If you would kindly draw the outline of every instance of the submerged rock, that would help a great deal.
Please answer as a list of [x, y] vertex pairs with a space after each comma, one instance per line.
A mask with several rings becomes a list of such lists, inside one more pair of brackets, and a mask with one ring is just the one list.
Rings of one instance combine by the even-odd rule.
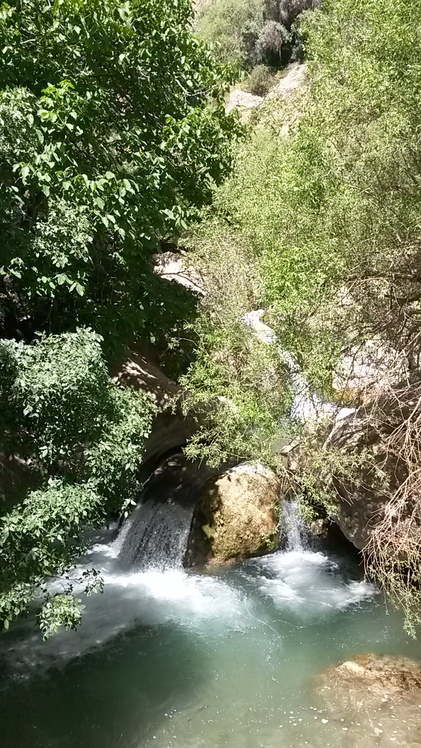
[[343, 724], [348, 725], [346, 742], [341, 744], [354, 748], [363, 748], [390, 746], [403, 746], [414, 748], [421, 745], [421, 664], [405, 658], [399, 658], [382, 655], [369, 654], [356, 657], [323, 672], [316, 680], [316, 690], [326, 717], [329, 721], [336, 720], [338, 728], [338, 734], [343, 731]]
[[186, 558], [186, 565], [205, 565], [212, 566], [258, 555], [275, 549], [278, 544], [278, 531], [280, 492], [280, 481], [272, 471], [257, 463], [251, 464], [243, 463], [207, 481], [199, 497], [194, 517]]

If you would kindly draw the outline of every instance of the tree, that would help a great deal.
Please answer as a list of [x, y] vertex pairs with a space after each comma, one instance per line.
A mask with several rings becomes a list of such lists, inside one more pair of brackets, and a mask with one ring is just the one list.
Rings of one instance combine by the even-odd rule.
[[[137, 476], [154, 409], [145, 397], [111, 383], [104, 355], [127, 343], [164, 341], [176, 322], [195, 307], [191, 295], [172, 288], [153, 273], [152, 258], [166, 238], [177, 236], [207, 200], [230, 161], [230, 143], [235, 130], [235, 118], [225, 115], [223, 94], [227, 81], [225, 69], [214, 61], [208, 49], [191, 35], [191, 0], [11, 0], [0, 5], [0, 266], [0, 336], [0, 385], [0, 450], [23, 459], [31, 468], [35, 488], [15, 503], [6, 500], [0, 507], [0, 619], [6, 627], [16, 616], [25, 614], [36, 597], [42, 629], [47, 635], [61, 623], [71, 628], [81, 619], [78, 601], [72, 595], [71, 566], [84, 547], [84, 530], [123, 510], [139, 491]], [[58, 573], [64, 578], [64, 594], [52, 596], [44, 580]], [[95, 576], [83, 582], [88, 592], [97, 580]]]
[[[38, 612], [43, 633], [49, 634], [62, 624], [73, 628], [80, 620], [79, 602], [71, 595], [75, 581], [82, 582], [84, 590], [91, 591], [100, 581], [94, 571], [79, 579], [71, 579], [69, 574], [74, 558], [85, 549], [86, 529], [104, 523], [108, 515], [119, 512], [133, 500], [139, 490], [138, 471], [154, 408], [145, 395], [114, 385], [110, 380], [102, 353], [100, 337], [91, 331], [81, 329], [74, 333], [45, 336], [29, 345], [12, 341], [0, 341], [0, 450], [4, 453], [12, 453], [27, 461], [34, 475], [35, 488], [15, 505], [5, 502], [0, 507], [0, 620], [7, 627], [14, 618], [26, 612], [35, 597], [38, 601]], [[45, 579], [55, 575], [62, 576], [63, 591], [60, 595], [51, 594]]]
[[57, 332], [93, 322], [108, 344], [160, 331], [169, 305], [156, 281], [151, 280], [150, 260], [163, 238], [179, 233], [196, 209], [208, 199], [213, 181], [221, 178], [229, 160], [228, 146], [233, 130], [233, 119], [225, 116], [223, 104], [224, 70], [214, 63], [209, 52], [190, 33], [191, 9], [189, 0], [127, 0], [75, 2], [71, 0], [15, 0], [0, 7], [0, 221], [3, 240], [0, 258], [0, 308], [4, 334], [31, 339], [36, 329]]

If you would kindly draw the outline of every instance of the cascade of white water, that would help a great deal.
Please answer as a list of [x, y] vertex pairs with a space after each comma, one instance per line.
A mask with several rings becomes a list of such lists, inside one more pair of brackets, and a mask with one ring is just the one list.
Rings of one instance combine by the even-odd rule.
[[170, 500], [163, 502], [150, 497], [146, 502], [137, 507], [129, 519], [129, 526], [127, 530], [120, 550], [119, 557], [122, 567], [129, 569], [146, 569], [152, 567], [156, 569], [177, 568], [182, 568], [192, 519], [193, 507], [184, 507]]
[[144, 486], [140, 503], [124, 525], [120, 533], [118, 556], [121, 568], [128, 570], [152, 569], [161, 570], [182, 568], [190, 531], [194, 509], [201, 487], [209, 472], [205, 467], [192, 465], [182, 454], [175, 454], [165, 459], [154, 472]]
[[302, 550], [305, 549], [308, 532], [305, 522], [299, 511], [298, 501], [292, 500], [290, 501], [284, 501], [282, 506], [280, 531], [282, 536], [285, 540], [285, 550], [290, 551]]

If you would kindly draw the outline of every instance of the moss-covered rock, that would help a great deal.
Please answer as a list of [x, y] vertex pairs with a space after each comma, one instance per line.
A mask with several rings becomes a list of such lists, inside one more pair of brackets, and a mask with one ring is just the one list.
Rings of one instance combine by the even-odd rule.
[[209, 479], [204, 486], [198, 501], [194, 517], [186, 559], [186, 565], [205, 565], [212, 566], [266, 553], [275, 550], [278, 545], [278, 529], [280, 494], [280, 481], [272, 471], [257, 463], [251, 464], [243, 463]]

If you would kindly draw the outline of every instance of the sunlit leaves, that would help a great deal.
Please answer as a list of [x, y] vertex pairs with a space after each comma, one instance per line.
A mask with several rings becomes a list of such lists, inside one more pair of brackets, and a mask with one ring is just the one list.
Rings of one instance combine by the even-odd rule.
[[[0, 59], [0, 219], [3, 239], [1, 262], [5, 276], [13, 279], [0, 290], [5, 308], [18, 317], [24, 313], [20, 305], [31, 299], [31, 316], [48, 318], [49, 329], [64, 330], [73, 319], [84, 324], [94, 317], [96, 326], [109, 339], [111, 327], [121, 338], [128, 309], [138, 330], [155, 326], [154, 311], [145, 304], [145, 279], [148, 275], [150, 259], [162, 239], [184, 229], [195, 210], [209, 197], [212, 182], [221, 178], [228, 162], [233, 123], [223, 112], [224, 71], [190, 33], [191, 9], [190, 0], [165, 0], [157, 5], [153, 0], [141, 0], [74, 3], [70, 0], [50, 4], [31, 0], [15, 0], [0, 19], [0, 47], [5, 51]], [[20, 277], [10, 272], [17, 257], [25, 261]], [[59, 271], [66, 266], [65, 280]]]
[[[88, 330], [79, 330], [75, 333], [44, 337], [32, 345], [0, 340], [0, 451], [17, 455], [32, 467], [33, 479], [41, 488], [29, 493], [22, 502], [8, 509], [6, 504], [0, 513], [0, 623], [7, 627], [12, 620], [25, 611], [35, 597], [41, 606], [40, 623], [45, 634], [52, 633], [59, 623], [72, 628], [79, 622], [79, 602], [71, 597], [73, 576], [69, 575], [75, 557], [84, 550], [86, 529], [105, 521], [108, 512], [118, 512], [139, 491], [138, 472], [146, 439], [150, 430], [154, 407], [145, 395], [115, 386], [109, 379], [98, 335]], [[59, 574], [67, 591], [64, 597], [57, 598], [45, 584], [45, 578]], [[91, 577], [80, 581], [83, 590], [93, 591]]]

